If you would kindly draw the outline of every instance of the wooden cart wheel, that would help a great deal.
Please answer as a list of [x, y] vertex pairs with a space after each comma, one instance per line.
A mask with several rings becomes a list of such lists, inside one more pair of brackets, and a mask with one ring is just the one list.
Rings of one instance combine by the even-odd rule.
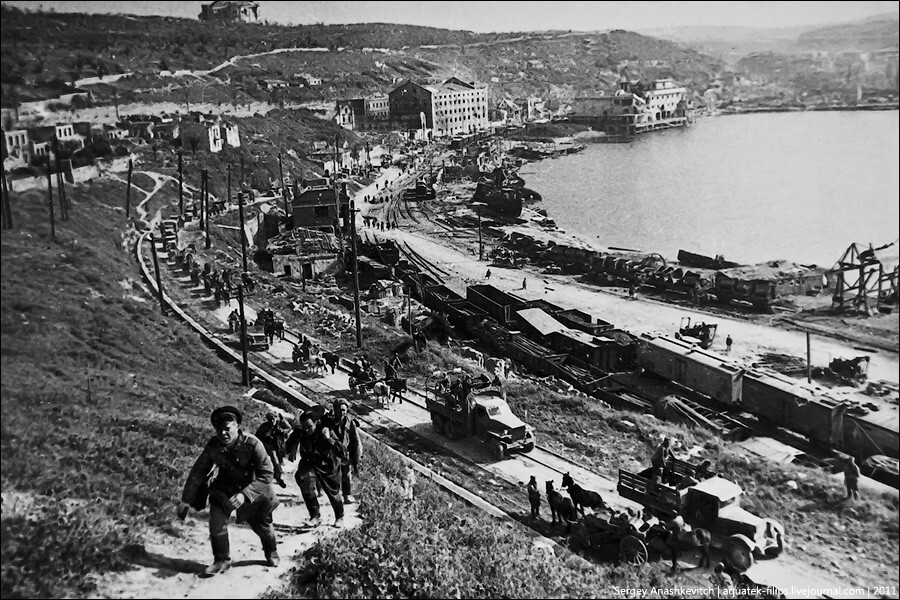
[[740, 573], [747, 571], [753, 564], [754, 560], [751, 546], [748, 543], [742, 536], [735, 535], [728, 538], [725, 548], [725, 553], [732, 567]]
[[647, 562], [649, 554], [646, 546], [641, 540], [634, 536], [628, 535], [620, 543], [620, 558], [624, 561], [634, 565], [642, 565]]

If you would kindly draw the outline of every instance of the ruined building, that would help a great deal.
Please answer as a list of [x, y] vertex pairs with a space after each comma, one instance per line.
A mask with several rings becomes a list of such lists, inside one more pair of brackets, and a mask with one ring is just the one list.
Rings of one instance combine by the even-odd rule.
[[199, 18], [202, 21], [215, 21], [255, 23], [259, 21], [259, 4], [255, 2], [244, 0], [231, 1], [225, 0], [218, 0], [202, 6]]

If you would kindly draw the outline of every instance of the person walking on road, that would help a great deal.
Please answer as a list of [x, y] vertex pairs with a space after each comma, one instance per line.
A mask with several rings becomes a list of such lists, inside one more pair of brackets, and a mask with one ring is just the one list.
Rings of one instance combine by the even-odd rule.
[[[279, 502], [272, 486], [273, 465], [261, 441], [240, 428], [242, 416], [239, 410], [232, 406], [222, 406], [212, 412], [211, 421], [216, 433], [208, 442], [189, 473], [177, 512], [179, 519], [185, 519], [189, 509], [202, 510], [209, 499], [209, 529], [214, 561], [202, 574], [208, 577], [222, 573], [231, 567], [230, 546], [227, 525], [231, 513], [236, 512], [237, 524], [246, 522], [260, 538], [267, 565], [274, 567], [278, 565], [277, 541], [273, 527], [273, 512]], [[216, 476], [207, 486], [207, 481], [215, 470]]]
[[285, 432], [281, 424], [279, 417], [273, 412], [269, 412], [266, 416], [266, 421], [261, 424], [254, 435], [261, 441], [273, 464], [274, 480], [280, 487], [285, 488], [286, 484], [283, 479], [282, 460], [286, 438]]
[[856, 463], [854, 457], [850, 456], [846, 460], [844, 467], [844, 478], [847, 495], [846, 499], [860, 499], [860, 494], [858, 488], [858, 483], [860, 476], [860, 471], [859, 467]]
[[351, 504], [355, 501], [352, 495], [352, 476], [357, 476], [361, 449], [358, 435], [356, 421], [348, 414], [349, 404], [345, 398], [337, 398], [333, 404], [333, 413], [328, 424], [332, 432], [342, 446], [343, 450], [340, 466], [341, 486], [344, 504]]
[[730, 334], [726, 337], [726, 352], [730, 353], [732, 348], [733, 342], [733, 340]]
[[300, 457], [295, 475], [302, 496], [310, 515], [309, 526], [315, 527], [321, 523], [320, 510], [317, 491], [317, 483], [325, 492], [333, 508], [336, 528], [343, 526], [344, 508], [341, 496], [340, 468], [343, 450], [342, 446], [324, 423], [321, 413], [314, 408], [301, 414], [298, 425], [286, 442], [289, 460], [295, 460], [298, 453]]
[[531, 516], [536, 519], [539, 518], [539, 514], [541, 497], [537, 482], [535, 476], [532, 475], [527, 486], [528, 497], [531, 508]]

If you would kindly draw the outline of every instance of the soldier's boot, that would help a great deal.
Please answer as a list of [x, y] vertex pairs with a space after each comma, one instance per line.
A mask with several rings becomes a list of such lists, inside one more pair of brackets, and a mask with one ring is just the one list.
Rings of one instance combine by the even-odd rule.
[[274, 534], [270, 536], [261, 536], [262, 544], [266, 560], [267, 566], [276, 567], [280, 564], [280, 558], [277, 552], [277, 543]]
[[214, 563], [205, 569], [204, 574], [209, 577], [225, 572], [231, 567], [230, 550], [230, 545], [227, 533], [211, 537], [211, 543], [214, 559]]

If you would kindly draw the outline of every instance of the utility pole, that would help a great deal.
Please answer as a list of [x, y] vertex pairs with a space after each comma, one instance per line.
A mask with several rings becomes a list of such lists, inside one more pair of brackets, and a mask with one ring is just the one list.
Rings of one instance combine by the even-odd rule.
[[239, 212], [239, 225], [238, 229], [241, 242], [242, 256], [242, 264], [243, 268], [242, 273], [246, 273], [248, 269], [247, 256], [247, 252], [244, 228], [244, 215], [243, 192], [238, 192]]
[[355, 202], [350, 199], [349, 208], [349, 215], [351, 226], [351, 244], [353, 281], [354, 299], [354, 305], [356, 325], [356, 345], [357, 349], [362, 349], [362, 343], [359, 286], [357, 252], [355, 218], [356, 217]]
[[200, 230], [205, 232], [205, 210], [204, 201], [205, 197], [206, 175], [207, 171], [204, 168], [201, 172], [200, 193], [199, 203], [200, 217]]
[[248, 356], [248, 347], [247, 330], [244, 306], [244, 300], [243, 285], [241, 282], [238, 286], [239, 313], [240, 319], [241, 342], [242, 352], [242, 385], [247, 388], [250, 384], [250, 378]]
[[209, 210], [209, 177], [208, 170], [204, 169], [203, 172], [203, 180], [204, 184], [203, 186], [204, 192], [203, 197], [205, 220], [204, 218], [205, 230], [205, 248], [208, 249], [211, 247], [211, 242], [209, 232], [209, 223], [210, 219]]
[[341, 191], [337, 179], [337, 148], [338, 138], [336, 134], [335, 139], [335, 153], [333, 169], [333, 187], [335, 199], [335, 207], [336, 211], [335, 220], [335, 231], [338, 241], [341, 254], [344, 252], [343, 229], [341, 226]]
[[53, 142], [54, 154], [54, 160], [56, 167], [56, 176], [59, 195], [60, 215], [62, 221], [67, 221], [68, 219], [67, 209], [65, 197], [64, 186], [61, 163], [60, 147], [58, 138], [54, 138]]
[[158, 293], [160, 305], [161, 314], [165, 315], [166, 311], [163, 293], [158, 257], [158, 252], [157, 250], [155, 236], [151, 233], [149, 237], [151, 246], [151, 250], [154, 264], [156, 282], [157, 282]]
[[807, 362], [807, 382], [811, 384], [811, 347], [810, 334], [807, 330], [806, 335]]
[[179, 195], [179, 211], [180, 215], [184, 216], [183, 189], [183, 155], [182, 151], [178, 151], [178, 173]]
[[479, 261], [483, 261], [483, 252], [482, 229], [481, 213], [482, 207], [486, 205], [481, 202], [475, 202], [471, 204], [476, 207], [478, 218], [478, 234], [479, 256]]
[[2, 210], [0, 210], [0, 214], [2, 214], [2, 221], [4, 228], [10, 229], [13, 228], [13, 223], [10, 200], [10, 190], [6, 174], [5, 165], [2, 168]]
[[56, 242], [55, 227], [55, 217], [53, 203], [52, 181], [51, 164], [48, 155], [47, 166], [47, 173], [48, 195], [49, 214], [51, 231], [51, 239]]
[[226, 168], [227, 172], [227, 186], [226, 207], [231, 201], [231, 164], [229, 163]]
[[280, 186], [283, 199], [285, 214], [287, 217], [288, 213], [288, 204], [286, 188], [285, 187], [283, 170], [282, 153], [279, 151], [278, 156], [279, 171], [280, 181]]
[[130, 211], [131, 193], [132, 183], [133, 161], [129, 159], [128, 167], [125, 210], [126, 212], [126, 218], [130, 218]]
[[412, 298], [412, 284], [407, 284], [407, 322], [408, 331], [411, 337], [413, 337], [413, 326], [411, 318], [412, 316], [411, 306]]

